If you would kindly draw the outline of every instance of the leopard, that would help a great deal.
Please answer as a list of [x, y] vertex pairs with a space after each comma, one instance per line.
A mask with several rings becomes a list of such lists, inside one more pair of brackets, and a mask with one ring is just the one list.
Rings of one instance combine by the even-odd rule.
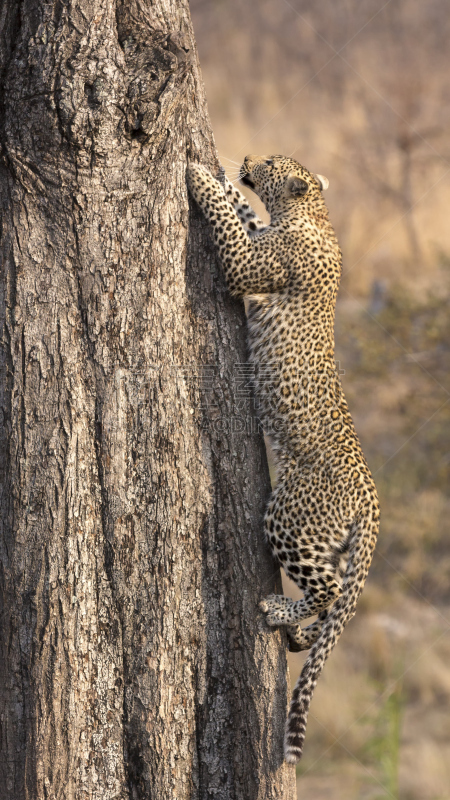
[[[269, 627], [285, 627], [290, 651], [310, 650], [293, 692], [285, 728], [284, 755], [287, 763], [296, 763], [302, 756], [309, 708], [314, 690], [328, 656], [354, 613], [367, 577], [377, 539], [379, 524], [378, 494], [348, 408], [335, 359], [334, 325], [336, 300], [342, 272], [342, 255], [323, 196], [329, 181], [323, 176], [309, 171], [292, 157], [247, 155], [239, 171], [239, 181], [259, 197], [271, 218], [268, 225], [258, 217], [241, 191], [226, 178], [222, 167], [216, 177], [203, 165], [191, 161], [187, 168], [187, 188], [209, 224], [230, 294], [247, 302], [248, 352], [260, 422], [270, 442], [276, 466], [276, 482], [266, 508], [264, 523], [265, 536], [278, 563], [301, 590], [302, 598], [294, 601], [283, 595], [271, 595], [260, 601], [260, 608]], [[302, 628], [303, 621], [316, 617], [314, 621]]]

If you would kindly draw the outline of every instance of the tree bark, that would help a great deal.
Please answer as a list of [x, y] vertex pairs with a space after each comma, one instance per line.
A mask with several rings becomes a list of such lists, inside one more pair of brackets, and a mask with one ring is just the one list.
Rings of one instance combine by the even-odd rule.
[[293, 798], [294, 771], [283, 763], [282, 740], [287, 698], [285, 636], [267, 629], [256, 606], [261, 597], [280, 588], [279, 572], [262, 539], [262, 514], [270, 486], [263, 443], [257, 430], [245, 379], [244, 308], [228, 297], [206, 226], [188, 202], [184, 173], [188, 157], [218, 167], [186, 0], [53, 0], [5, 0], [0, 15], [1, 125], [0, 230], [2, 323], [0, 537], [0, 798], [9, 800], [154, 799], [276, 800]]

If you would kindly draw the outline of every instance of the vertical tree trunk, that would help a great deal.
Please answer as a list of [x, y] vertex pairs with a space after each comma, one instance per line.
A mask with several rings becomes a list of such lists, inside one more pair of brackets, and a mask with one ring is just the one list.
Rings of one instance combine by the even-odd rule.
[[279, 574], [262, 541], [262, 514], [269, 487], [265, 456], [239, 366], [245, 360], [243, 308], [228, 298], [206, 228], [195, 212], [190, 218], [184, 173], [187, 157], [217, 166], [186, 0], [52, 0], [5, 0], [0, 14], [1, 152], [0, 174], [2, 287], [1, 465], [0, 800], [151, 799], [279, 800], [293, 797], [294, 771], [282, 763], [282, 738], [286, 707], [285, 638], [267, 629], [256, 607], [262, 596], [279, 587]]

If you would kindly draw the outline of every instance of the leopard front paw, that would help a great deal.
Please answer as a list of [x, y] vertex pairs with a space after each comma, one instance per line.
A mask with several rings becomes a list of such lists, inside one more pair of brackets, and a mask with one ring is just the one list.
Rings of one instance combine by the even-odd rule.
[[186, 178], [189, 191], [195, 200], [205, 212], [214, 200], [214, 199], [224, 195], [224, 187], [216, 179], [207, 168], [196, 163], [189, 163], [186, 172]]
[[197, 190], [203, 186], [213, 178], [213, 177], [207, 168], [199, 164], [191, 162], [187, 165], [186, 172], [186, 178], [188, 186], [191, 192], [195, 196]]

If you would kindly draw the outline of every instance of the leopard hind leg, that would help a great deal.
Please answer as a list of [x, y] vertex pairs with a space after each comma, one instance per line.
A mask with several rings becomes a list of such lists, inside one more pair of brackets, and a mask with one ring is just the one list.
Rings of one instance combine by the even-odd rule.
[[309, 518], [302, 515], [300, 506], [294, 522], [292, 512], [292, 507], [296, 489], [299, 490], [298, 481], [296, 486], [290, 485], [295, 481], [288, 479], [278, 485], [269, 503], [265, 518], [265, 532], [273, 551], [289, 577], [295, 581], [305, 594], [300, 600], [294, 601], [282, 595], [272, 595], [265, 599], [259, 606], [266, 615], [266, 621], [271, 626], [295, 626], [304, 619], [319, 614], [331, 605], [342, 592], [339, 547], [331, 532], [327, 536], [323, 534], [319, 537]]
[[320, 635], [323, 625], [328, 615], [328, 608], [321, 612], [316, 620], [305, 628], [301, 628], [301, 625], [291, 626], [287, 626], [286, 630], [288, 639], [288, 648], [290, 652], [298, 652], [310, 649], [317, 640]]

